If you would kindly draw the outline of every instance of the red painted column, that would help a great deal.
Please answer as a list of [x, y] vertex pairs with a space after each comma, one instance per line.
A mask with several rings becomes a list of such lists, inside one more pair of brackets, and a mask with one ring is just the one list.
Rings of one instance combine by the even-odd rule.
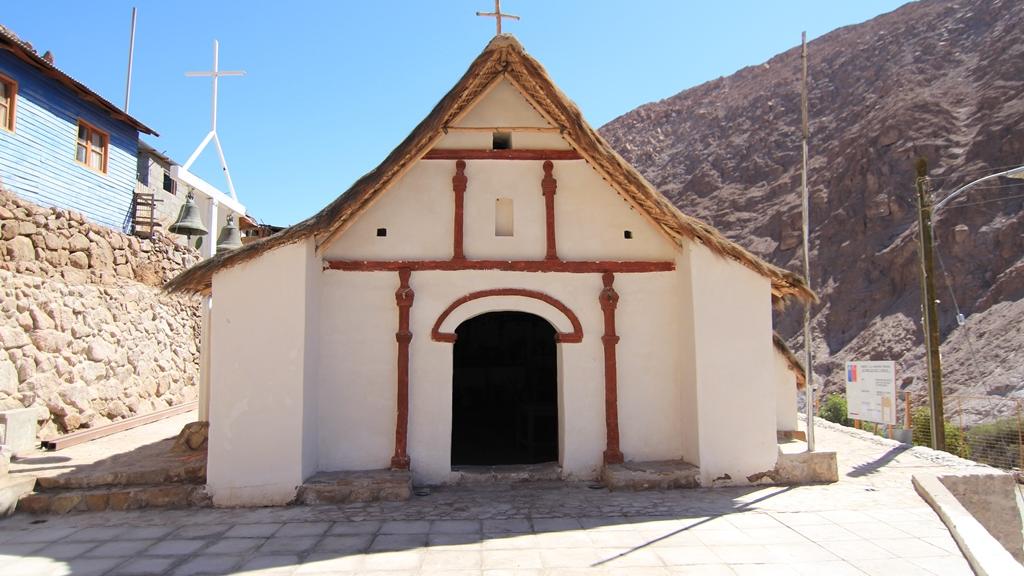
[[553, 167], [553, 163], [549, 160], [543, 163], [544, 176], [541, 183], [542, 191], [545, 198], [546, 216], [546, 254], [545, 259], [550, 260], [557, 260], [555, 232], [555, 217], [554, 196], [556, 192], [557, 180], [552, 176]]
[[610, 272], [604, 272], [602, 278], [604, 287], [601, 292], [599, 298], [604, 317], [604, 333], [602, 340], [604, 347], [605, 390], [606, 438], [606, 448], [604, 455], [604, 464], [616, 464], [624, 462], [624, 458], [620, 449], [619, 428], [617, 405], [617, 369], [616, 348], [619, 338], [615, 330], [615, 312], [619, 296], [613, 287], [614, 274]]
[[454, 214], [453, 260], [461, 260], [465, 259], [463, 246], [464, 228], [464, 197], [467, 186], [468, 179], [465, 174], [466, 161], [460, 159], [456, 163], [456, 172], [452, 179], [455, 205]]
[[397, 366], [398, 370], [397, 381], [397, 411], [395, 449], [391, 462], [391, 468], [398, 470], [410, 469], [410, 460], [407, 449], [409, 402], [409, 347], [412, 337], [409, 325], [410, 310], [414, 299], [414, 292], [408, 283], [412, 272], [408, 269], [401, 269], [399, 273], [400, 285], [395, 294], [399, 317], [399, 326], [395, 336], [398, 344]]

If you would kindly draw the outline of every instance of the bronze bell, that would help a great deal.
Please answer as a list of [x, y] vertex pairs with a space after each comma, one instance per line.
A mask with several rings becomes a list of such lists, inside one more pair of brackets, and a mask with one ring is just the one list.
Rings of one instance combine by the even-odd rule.
[[192, 193], [189, 193], [176, 221], [168, 227], [168, 231], [190, 237], [195, 236], [202, 236], [208, 234], [208, 231], [202, 222], [199, 210], [194, 201]]
[[238, 248], [242, 246], [240, 231], [237, 225], [233, 214], [229, 214], [226, 219], [226, 222], [219, 234], [216, 248], [218, 252], [230, 250]]

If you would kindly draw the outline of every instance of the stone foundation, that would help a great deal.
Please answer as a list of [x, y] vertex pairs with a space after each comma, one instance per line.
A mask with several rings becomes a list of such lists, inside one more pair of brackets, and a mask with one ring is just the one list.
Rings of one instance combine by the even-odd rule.
[[336, 472], [320, 472], [311, 477], [299, 488], [295, 502], [302, 504], [343, 503], [385, 501], [402, 501], [410, 499], [412, 488], [411, 472], [407, 471], [383, 470]]
[[622, 464], [606, 465], [602, 474], [602, 479], [607, 488], [611, 490], [658, 490], [688, 488], [696, 488], [700, 486], [700, 471], [698, 467], [680, 460], [670, 461], [638, 462], [627, 462]]
[[0, 411], [31, 407], [39, 424], [38, 439], [45, 440], [82, 428], [94, 427], [193, 400], [197, 395], [199, 347], [199, 299], [164, 295], [158, 287], [197, 260], [197, 253], [160, 236], [144, 241], [89, 222], [77, 212], [37, 206], [0, 190]]

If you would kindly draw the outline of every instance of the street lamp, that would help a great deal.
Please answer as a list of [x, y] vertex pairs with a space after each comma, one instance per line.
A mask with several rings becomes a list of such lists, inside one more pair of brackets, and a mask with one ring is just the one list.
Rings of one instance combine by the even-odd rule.
[[1024, 166], [1015, 168], [981, 178], [965, 185], [957, 189], [935, 205], [933, 211], [933, 215], [946, 205], [965, 192], [983, 182], [1003, 177], [1019, 179], [1024, 179]]
[[932, 218], [935, 213], [964, 193], [981, 183], [1003, 177], [1024, 179], [1024, 166], [1019, 167], [983, 177], [960, 187], [932, 207], [931, 200], [926, 188], [927, 162], [922, 158], [917, 161], [917, 196], [919, 212], [919, 227], [920, 235], [919, 250], [921, 281], [923, 321], [928, 377], [932, 443], [933, 449], [946, 450], [945, 441], [941, 375], [941, 362], [939, 352], [939, 331], [937, 318], [935, 290], [933, 278], [934, 272], [933, 260], [934, 256]]

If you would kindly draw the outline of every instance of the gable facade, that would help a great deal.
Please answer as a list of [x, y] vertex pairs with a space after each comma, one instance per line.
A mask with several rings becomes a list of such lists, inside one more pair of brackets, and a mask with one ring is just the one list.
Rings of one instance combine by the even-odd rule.
[[[737, 482], [773, 468], [777, 457], [774, 355], [770, 308], [783, 280], [754, 265], [723, 257], [713, 243], [675, 236], [641, 199], [609, 180], [608, 169], [567, 135], [565, 122], [559, 122], [511, 76], [500, 75], [479, 90], [417, 156], [388, 177], [388, 184], [372, 195], [344, 200], [359, 207], [316, 233], [297, 237], [309, 221], [264, 242], [264, 252], [214, 258], [171, 286], [200, 282], [208, 270], [213, 302], [208, 483], [216, 504], [287, 503], [305, 478], [318, 471], [409, 469], [416, 484], [456, 482], [462, 473], [453, 463], [455, 348], [462, 325], [493, 313], [518, 312], [542, 318], [554, 331], [558, 471], [566, 479], [595, 479], [606, 465], [627, 461], [681, 460], [699, 467], [703, 484]], [[264, 465], [267, 451], [289, 454], [273, 467]]]

